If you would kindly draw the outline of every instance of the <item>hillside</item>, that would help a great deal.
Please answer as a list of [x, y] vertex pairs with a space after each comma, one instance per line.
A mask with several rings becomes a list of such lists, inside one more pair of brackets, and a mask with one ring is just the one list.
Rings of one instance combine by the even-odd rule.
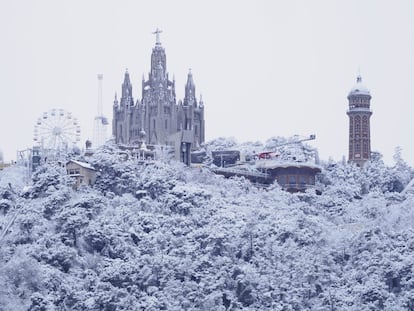
[[257, 188], [244, 179], [226, 179], [203, 169], [190, 169], [178, 163], [155, 162], [145, 165], [119, 158], [111, 146], [106, 146], [89, 160], [101, 171], [95, 186], [73, 190], [63, 168], [59, 166], [44, 166], [32, 176], [32, 187], [25, 187], [25, 171], [18, 167], [10, 167], [0, 173], [0, 216], [1, 232], [14, 214], [17, 218], [0, 242], [0, 310], [334, 310], [414, 310], [414, 229], [414, 194], [409, 192], [404, 195], [398, 194], [414, 174], [402, 159], [398, 159], [394, 167], [386, 167], [378, 156], [365, 171], [342, 163], [326, 163], [320, 178], [321, 196], [313, 193], [288, 194], [275, 185], [267, 189]]

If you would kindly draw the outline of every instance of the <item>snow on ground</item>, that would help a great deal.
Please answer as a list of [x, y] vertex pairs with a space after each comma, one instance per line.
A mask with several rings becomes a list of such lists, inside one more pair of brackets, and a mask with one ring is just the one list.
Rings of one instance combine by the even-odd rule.
[[[394, 167], [386, 167], [379, 157], [363, 170], [344, 163], [325, 163], [318, 182], [323, 191], [321, 196], [311, 192], [292, 194], [283, 191], [276, 185], [263, 189], [255, 187], [243, 178], [226, 179], [202, 168], [191, 169], [177, 162], [166, 163], [157, 161], [142, 164], [118, 155], [111, 146], [99, 150], [89, 161], [100, 172], [94, 187], [83, 187], [75, 192], [64, 176], [64, 170], [57, 166], [43, 166], [33, 175], [30, 189], [11, 198], [8, 183], [19, 189], [25, 186], [25, 170], [16, 166], [0, 172], [0, 225], [9, 218], [14, 198], [23, 206], [13, 225], [0, 243], [0, 310], [319, 310], [414, 310], [414, 232], [411, 227], [414, 220], [414, 195], [410, 192], [399, 194], [414, 172], [400, 160]], [[230, 146], [231, 142], [221, 141], [222, 145]]]
[[17, 192], [21, 190], [30, 182], [29, 171], [27, 167], [18, 166], [14, 165], [15, 166], [6, 167], [4, 170], [0, 171], [0, 188], [2, 188], [9, 187], [9, 183]]

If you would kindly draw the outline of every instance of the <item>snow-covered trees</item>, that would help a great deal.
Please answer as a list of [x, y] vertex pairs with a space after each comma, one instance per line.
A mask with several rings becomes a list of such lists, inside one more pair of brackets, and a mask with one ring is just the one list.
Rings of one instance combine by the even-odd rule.
[[16, 191], [7, 184], [12, 177], [0, 180], [0, 226], [4, 225], [17, 205], [19, 210], [14, 223], [0, 243], [0, 309], [29, 310], [343, 310], [414, 310], [413, 287], [414, 235], [412, 231], [414, 195], [394, 193], [393, 181], [399, 169], [386, 167], [379, 157], [364, 169], [342, 163], [329, 163], [320, 178], [321, 196], [314, 193], [291, 194], [284, 192], [276, 185], [265, 189], [257, 188], [242, 178], [226, 179], [203, 169], [190, 169], [178, 163], [154, 162], [141, 166], [127, 154], [117, 153], [113, 146], [105, 146], [89, 160], [101, 171], [93, 188], [85, 187], [76, 192], [70, 187], [59, 166], [42, 167], [34, 176], [32, 187], [24, 191]]

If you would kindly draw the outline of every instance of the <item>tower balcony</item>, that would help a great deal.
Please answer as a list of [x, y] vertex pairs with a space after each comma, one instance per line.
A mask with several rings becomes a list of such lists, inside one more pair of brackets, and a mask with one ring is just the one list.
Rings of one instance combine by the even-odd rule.
[[354, 107], [347, 110], [347, 112], [348, 116], [351, 113], [369, 113], [370, 115], [372, 114], [372, 110], [370, 108], [362, 107]]

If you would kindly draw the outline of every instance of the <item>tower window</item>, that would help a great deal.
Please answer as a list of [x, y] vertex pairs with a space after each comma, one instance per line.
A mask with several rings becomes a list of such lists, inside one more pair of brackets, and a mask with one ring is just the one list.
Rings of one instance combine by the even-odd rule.
[[168, 121], [166, 118], [165, 123], [165, 129], [168, 129]]
[[368, 143], [366, 142], [364, 142], [363, 147], [363, 152], [366, 153], [368, 152]]
[[355, 151], [356, 153], [360, 153], [361, 151], [361, 147], [359, 142], [355, 144]]
[[355, 123], [355, 131], [358, 132], [360, 131], [361, 123], [360, 125], [360, 121], [358, 118]]

